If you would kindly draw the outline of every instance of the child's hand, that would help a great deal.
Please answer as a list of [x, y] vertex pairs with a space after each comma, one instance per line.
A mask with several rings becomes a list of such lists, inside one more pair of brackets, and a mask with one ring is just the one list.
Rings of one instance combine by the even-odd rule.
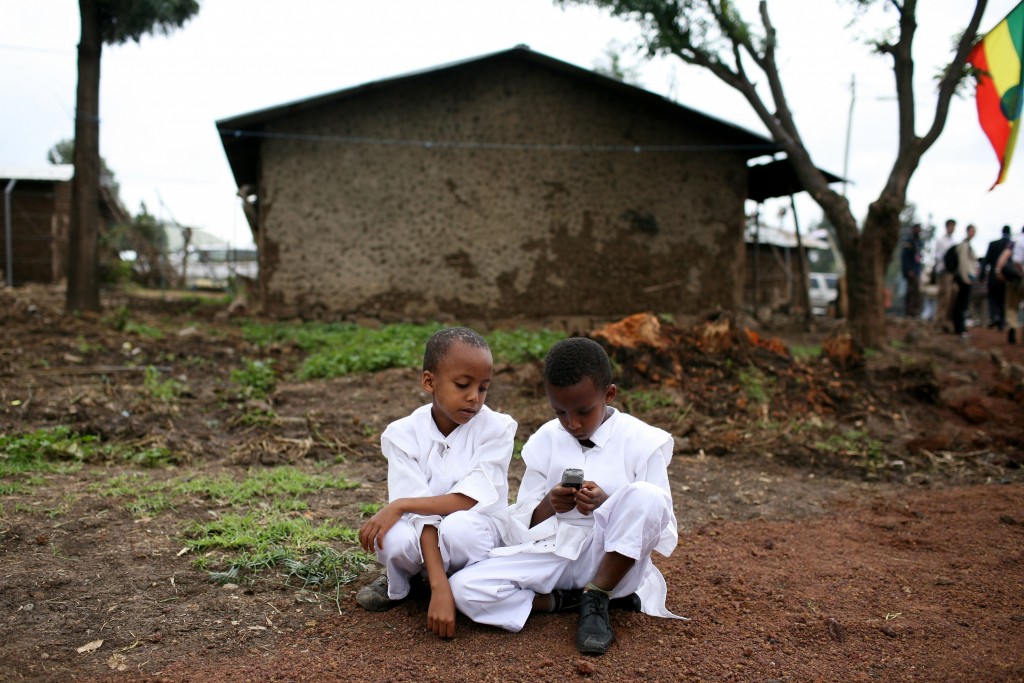
[[603, 504], [609, 497], [594, 481], [585, 481], [582, 486], [579, 492], [575, 492], [575, 506], [583, 515], [588, 515]]
[[361, 528], [359, 534], [360, 543], [363, 549], [368, 552], [375, 552], [375, 546], [382, 549], [384, 536], [403, 515], [396, 505], [388, 504], [382, 508], [367, 521]]
[[441, 638], [451, 638], [455, 636], [456, 628], [456, 608], [453, 596], [449, 586], [449, 590], [432, 590], [428, 611], [427, 625], [432, 632]]
[[576, 489], [571, 487], [565, 487], [557, 485], [550, 490], [548, 497], [549, 502], [553, 510], [557, 513], [563, 513], [572, 510], [576, 505]]

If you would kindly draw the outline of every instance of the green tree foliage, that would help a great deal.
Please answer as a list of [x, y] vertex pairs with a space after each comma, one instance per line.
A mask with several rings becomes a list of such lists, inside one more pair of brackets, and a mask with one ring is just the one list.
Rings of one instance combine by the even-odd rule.
[[[880, 5], [897, 18], [895, 28], [872, 43], [876, 51], [892, 60], [899, 112], [895, 122], [900, 136], [896, 158], [878, 198], [872, 202], [862, 225], [858, 224], [845, 197], [831, 189], [807, 149], [791, 111], [776, 57], [777, 35], [769, 13], [767, 0], [759, 0], [756, 21], [745, 18], [734, 0], [555, 0], [556, 4], [597, 6], [639, 25], [648, 55], [673, 55], [685, 63], [706, 69], [745, 97], [780, 148], [786, 153], [802, 186], [819, 205], [834, 228], [846, 263], [850, 326], [866, 346], [879, 346], [885, 342], [884, 274], [892, 251], [897, 246], [908, 184], [924, 153], [934, 144], [944, 128], [951, 99], [965, 72], [966, 56], [975, 39], [987, 0], [977, 0], [950, 55], [950, 62], [938, 79], [932, 122], [922, 136], [915, 131], [917, 112], [913, 89], [914, 65], [912, 49], [917, 27], [917, 0], [844, 0], [860, 13]], [[806, 3], [808, 14], [814, 11], [815, 3]]]
[[130, 40], [139, 41], [143, 35], [154, 33], [166, 34], [181, 26], [199, 11], [198, 0], [79, 0], [81, 19], [81, 34], [78, 50], [78, 82], [76, 100], [75, 135], [73, 158], [75, 173], [72, 185], [72, 198], [66, 306], [67, 311], [100, 311], [98, 209], [101, 168], [99, 149], [99, 120], [100, 64], [103, 44], [122, 44]]

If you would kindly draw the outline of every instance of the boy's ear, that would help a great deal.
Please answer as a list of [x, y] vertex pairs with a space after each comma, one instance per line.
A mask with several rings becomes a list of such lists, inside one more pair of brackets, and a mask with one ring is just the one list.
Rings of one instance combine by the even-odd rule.
[[605, 392], [605, 400], [606, 404], [612, 403], [617, 394], [617, 388], [615, 384], [610, 384]]
[[421, 379], [421, 385], [424, 390], [433, 395], [434, 389], [434, 379], [433, 375], [430, 371], [424, 370]]

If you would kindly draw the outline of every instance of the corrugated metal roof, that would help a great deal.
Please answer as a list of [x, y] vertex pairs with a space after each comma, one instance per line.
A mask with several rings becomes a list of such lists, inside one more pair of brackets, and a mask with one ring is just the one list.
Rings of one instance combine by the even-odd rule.
[[74, 166], [70, 164], [42, 166], [33, 168], [0, 167], [0, 179], [10, 180], [11, 179], [31, 181], [50, 181], [55, 182], [70, 181], [74, 174]]

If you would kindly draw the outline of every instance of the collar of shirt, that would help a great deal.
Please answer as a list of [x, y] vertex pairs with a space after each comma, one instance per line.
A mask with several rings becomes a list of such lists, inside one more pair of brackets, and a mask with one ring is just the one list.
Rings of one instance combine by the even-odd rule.
[[[590, 440], [594, 445], [594, 449], [602, 448], [608, 441], [611, 437], [613, 429], [613, 423], [619, 412], [613, 407], [609, 406], [605, 409], [608, 411], [608, 416], [602, 423], [590, 438]], [[560, 424], [558, 428], [571, 437], [571, 436]]]
[[[433, 418], [432, 414], [428, 412], [427, 417], [429, 424], [428, 431], [430, 440], [433, 442], [439, 454], [444, 456], [450, 447], [449, 440], [439, 430]], [[449, 436], [450, 437], [456, 434], [464, 425], [458, 425]]]

